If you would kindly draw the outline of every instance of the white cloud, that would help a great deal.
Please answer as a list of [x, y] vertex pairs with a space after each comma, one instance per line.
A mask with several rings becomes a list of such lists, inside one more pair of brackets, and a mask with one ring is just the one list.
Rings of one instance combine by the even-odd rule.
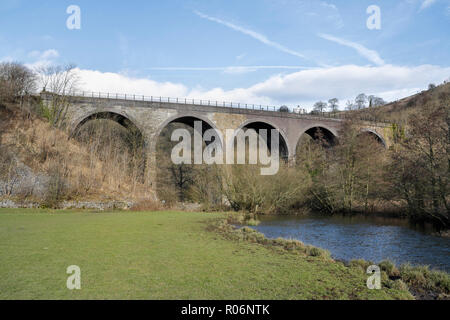
[[37, 50], [32, 51], [28, 53], [29, 57], [34, 60], [34, 62], [25, 64], [28, 67], [35, 70], [44, 67], [54, 64], [55, 60], [59, 57], [59, 53], [57, 50], [53, 49], [49, 49], [42, 52]]
[[54, 49], [50, 49], [43, 52], [40, 58], [43, 59], [50, 59], [59, 57], [59, 53], [58, 51]]
[[199, 17], [218, 23], [236, 31], [240, 32], [253, 38], [261, 42], [262, 43], [274, 48], [278, 50], [297, 57], [302, 58], [307, 58], [302, 54], [290, 49], [276, 42], [270, 40], [264, 35], [251, 30], [217, 18], [209, 16], [198, 11], [194, 11]]
[[355, 49], [359, 54], [375, 64], [380, 66], [385, 64], [384, 60], [382, 59], [376, 51], [372, 50], [369, 49], [360, 44], [343, 39], [335, 37], [330, 35], [324, 34], [319, 34], [320, 37], [327, 40]]
[[0, 63], [7, 62], [12, 62], [16, 60], [12, 57], [10, 56], [5, 56], [1, 58], [0, 59]]
[[182, 84], [167, 82], [157, 82], [153, 80], [133, 78], [115, 73], [105, 73], [89, 70], [79, 70], [84, 90], [88, 91], [118, 93], [141, 94], [157, 96], [203, 99], [214, 101], [229, 101], [253, 104], [274, 105], [288, 104], [292, 106], [299, 105], [309, 109], [315, 101], [337, 97], [343, 104], [348, 99], [353, 99], [358, 93], [374, 94], [390, 101], [398, 99], [415, 93], [427, 87], [429, 83], [440, 83], [450, 76], [450, 67], [444, 67], [429, 65], [410, 67], [387, 65], [373, 67], [350, 65], [337, 67], [319, 68], [294, 72], [286, 75], [275, 75], [262, 82], [246, 88], [238, 88], [227, 90], [220, 88], [207, 89], [203, 88], [189, 88]]
[[57, 50], [53, 49], [49, 49], [47, 50], [42, 52], [37, 50], [31, 51], [28, 55], [29, 57], [34, 58], [40, 60], [47, 60], [59, 57], [59, 53]]
[[420, 11], [421, 11], [429, 7], [435, 3], [437, 1], [435, 0], [424, 0], [422, 3], [421, 8], [420, 6]]
[[108, 93], [133, 94], [141, 94], [157, 96], [183, 97], [188, 95], [188, 88], [181, 84], [176, 84], [169, 82], [157, 82], [149, 79], [128, 77], [128, 76], [116, 73], [103, 72], [91, 70], [76, 69], [80, 78], [80, 84], [83, 90]]

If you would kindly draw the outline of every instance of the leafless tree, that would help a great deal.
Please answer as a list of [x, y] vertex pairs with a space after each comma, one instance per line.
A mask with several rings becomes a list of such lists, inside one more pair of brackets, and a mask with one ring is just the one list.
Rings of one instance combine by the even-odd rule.
[[328, 107], [331, 112], [337, 112], [339, 107], [338, 102], [339, 104], [339, 100], [337, 98], [333, 98], [329, 100], [328, 101]]
[[324, 113], [323, 112], [327, 106], [328, 105], [324, 102], [321, 101], [317, 102], [316, 102], [313, 107], [313, 110], [320, 113]]
[[386, 102], [381, 98], [373, 95], [369, 95], [367, 98], [367, 99], [369, 102], [369, 108], [372, 107], [376, 107], [381, 106], [386, 104]]
[[79, 82], [79, 77], [75, 70], [76, 66], [72, 64], [70, 64], [63, 66], [49, 66], [41, 68], [38, 71], [41, 86], [43, 87], [43, 92], [48, 92], [54, 95], [51, 103], [44, 112], [44, 116], [55, 126], [59, 127], [63, 125], [67, 112], [70, 101], [70, 97], [77, 90]]
[[36, 75], [33, 71], [19, 63], [15, 62], [9, 62], [5, 63], [0, 63], [0, 102], [13, 102], [18, 100], [16, 99], [20, 99], [21, 109], [23, 106], [23, 100], [24, 96], [28, 95], [35, 92], [36, 88]]
[[355, 102], [358, 108], [359, 109], [363, 109], [365, 106], [367, 101], [367, 97], [363, 92], [356, 97]]
[[16, 158], [10, 153], [5, 150], [0, 150], [0, 179], [2, 187], [0, 194], [3, 194], [8, 196], [12, 195], [17, 184], [19, 180], [19, 176], [18, 165]]

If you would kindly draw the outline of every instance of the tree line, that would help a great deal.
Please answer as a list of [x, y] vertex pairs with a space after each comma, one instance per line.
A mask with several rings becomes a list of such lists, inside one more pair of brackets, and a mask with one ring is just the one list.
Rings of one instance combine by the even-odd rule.
[[[356, 97], [354, 101], [348, 100], [345, 109], [348, 111], [354, 110], [358, 110], [366, 108], [378, 107], [386, 104], [386, 102], [381, 98], [374, 95], [368, 95], [361, 93]], [[336, 97], [328, 100], [328, 103], [322, 101], [316, 102], [313, 106], [313, 113], [322, 113], [327, 111], [330, 112], [335, 113], [339, 111], [339, 101]]]

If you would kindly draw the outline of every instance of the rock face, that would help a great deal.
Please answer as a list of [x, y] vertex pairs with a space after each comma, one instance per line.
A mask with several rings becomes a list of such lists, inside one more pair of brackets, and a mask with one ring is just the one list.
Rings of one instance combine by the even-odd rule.
[[113, 210], [117, 209], [122, 210], [129, 210], [134, 204], [134, 202], [126, 201], [112, 201], [100, 202], [80, 201], [65, 201], [61, 203], [61, 209], [87, 209], [102, 210], [100, 211], [107, 210]]
[[37, 208], [39, 207], [39, 203], [29, 202], [16, 202], [10, 199], [3, 199], [5, 200], [0, 200], [0, 208]]
[[[63, 201], [60, 205], [60, 209], [87, 209], [103, 211], [106, 210], [129, 210], [134, 204], [134, 202], [126, 201], [106, 201], [102, 202], [88, 201]], [[17, 201], [10, 199], [4, 199], [0, 201], [0, 208], [39, 208], [40, 204], [36, 202], [21, 201]]]
[[10, 181], [0, 180], [0, 196], [24, 196], [40, 198], [44, 197], [46, 192], [49, 179], [48, 175], [42, 174], [36, 174], [27, 166], [18, 160], [15, 160], [16, 165], [9, 180]]

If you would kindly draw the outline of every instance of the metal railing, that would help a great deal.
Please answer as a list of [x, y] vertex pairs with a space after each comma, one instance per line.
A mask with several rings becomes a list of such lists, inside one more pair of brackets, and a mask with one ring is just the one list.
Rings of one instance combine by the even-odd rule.
[[254, 104], [220, 101], [204, 99], [180, 98], [175, 98], [159, 96], [149, 96], [133, 94], [104, 93], [100, 92], [94, 92], [79, 91], [75, 92], [71, 92], [67, 95], [75, 97], [100, 98], [107, 99], [124, 100], [148, 102], [181, 104], [206, 106], [217, 107], [222, 107], [252, 110], [257, 110], [270, 111], [274, 112], [278, 111], [279, 107], [259, 104]]
[[[280, 107], [259, 104], [254, 104], [230, 102], [203, 99], [181, 98], [175, 98], [159, 96], [149, 96], [133, 94], [106, 93], [98, 92], [76, 91], [72, 91], [68, 93], [63, 92], [63, 95], [71, 97], [98, 98], [102, 99], [125, 100], [139, 102], [166, 103], [175, 104], [195, 105], [222, 108], [240, 109], [240, 110], [277, 112], [277, 116], [282, 116], [287, 115], [305, 118], [324, 118], [340, 120], [349, 119], [355, 119], [355, 115], [350, 115], [346, 112], [319, 112], [301, 113], [293, 112], [292, 110], [280, 111]], [[383, 123], [393, 123], [392, 121], [376, 118], [378, 117], [363, 116], [359, 115], [356, 119], [364, 121]], [[40, 94], [54, 94], [50, 92], [43, 92]]]

